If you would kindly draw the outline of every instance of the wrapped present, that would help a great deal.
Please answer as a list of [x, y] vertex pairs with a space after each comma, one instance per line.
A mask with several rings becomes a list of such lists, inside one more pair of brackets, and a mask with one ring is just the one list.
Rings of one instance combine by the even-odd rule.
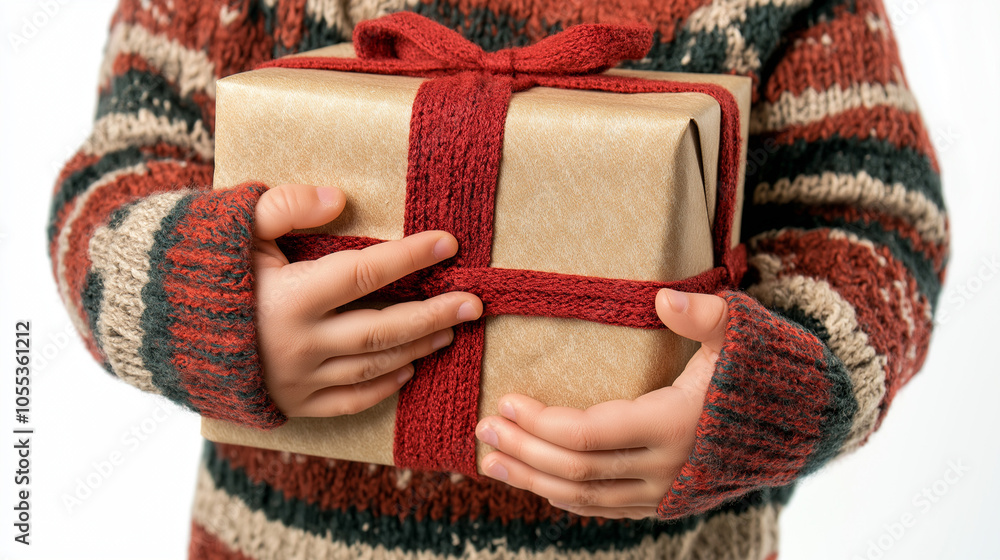
[[288, 235], [278, 241], [290, 260], [317, 258], [332, 251], [362, 247], [429, 229], [447, 230], [459, 239], [459, 254], [344, 307], [377, 307], [457, 290], [472, 292], [484, 300], [483, 318], [456, 326], [453, 344], [415, 362], [416, 374], [397, 394], [358, 414], [329, 418], [295, 418], [269, 432], [204, 418], [201, 433], [210, 440], [351, 460], [476, 475], [480, 458], [491, 450], [473, 436], [478, 418], [497, 413], [497, 398], [508, 392], [527, 394], [548, 404], [583, 408], [607, 400], [630, 399], [671, 384], [699, 345], [666, 330], [655, 314], [654, 297], [662, 286], [704, 292], [735, 284], [746, 267], [738, 232], [751, 84], [748, 78], [725, 75], [681, 74], [611, 69], [622, 58], [641, 58], [650, 47], [651, 33], [643, 27], [580, 25], [525, 48], [485, 53], [453, 32], [410, 13], [399, 13], [359, 24], [353, 42], [287, 57], [217, 82], [215, 188], [228, 188], [248, 181], [334, 185], [348, 193], [343, 215], [324, 227]]

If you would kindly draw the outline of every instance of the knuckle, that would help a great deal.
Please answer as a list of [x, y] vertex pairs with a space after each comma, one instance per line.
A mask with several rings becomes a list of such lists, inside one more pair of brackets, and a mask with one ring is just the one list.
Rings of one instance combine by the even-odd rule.
[[360, 259], [355, 262], [353, 272], [353, 279], [358, 289], [364, 293], [369, 293], [376, 290], [380, 287], [380, 275], [377, 266], [366, 260]]
[[403, 358], [403, 348], [399, 346], [392, 347], [377, 353], [373, 358], [371, 363], [373, 368], [377, 369], [379, 375], [393, 368], [397, 362]]
[[407, 269], [414, 271], [421, 268], [419, 259], [414, 244], [406, 242], [403, 239], [399, 246], [402, 248], [399, 257]]
[[352, 415], [362, 411], [369, 406], [367, 402], [366, 395], [362, 389], [366, 384], [356, 384], [354, 387], [354, 394], [338, 401], [337, 407], [341, 416], [346, 415]]
[[573, 499], [570, 503], [583, 507], [590, 506], [595, 504], [596, 493], [591, 485], [585, 485], [573, 493]]
[[343, 416], [356, 414], [360, 412], [366, 408], [360, 401], [353, 400], [348, 403], [341, 406], [341, 411], [340, 415]]
[[592, 429], [588, 426], [584, 424], [575, 424], [571, 429], [569, 435], [569, 442], [572, 449], [580, 451], [590, 451], [595, 449], [595, 436]]
[[366, 352], [375, 352], [387, 348], [391, 340], [391, 336], [387, 327], [383, 324], [376, 324], [369, 329], [366, 335], [364, 344]]
[[361, 370], [357, 378], [360, 381], [368, 381], [380, 375], [381, 371], [376, 361], [366, 361], [362, 366]]
[[410, 316], [408, 322], [414, 332], [421, 333], [431, 330], [435, 325], [435, 313], [434, 304], [430, 302], [425, 302], [425, 304], [417, 306], [414, 311]]
[[530, 474], [526, 476], [524, 483], [525, 489], [532, 493], [541, 495], [539, 485], [539, 481], [537, 477]]
[[325, 416], [330, 417], [336, 417], [351, 414], [353, 413], [349, 409], [350, 405], [339, 401], [335, 403], [328, 405], [325, 412]]
[[591, 467], [578, 457], [571, 457], [565, 464], [565, 475], [568, 480], [577, 481], [582, 481], [589, 480], [593, 474], [593, 469]]
[[291, 215], [294, 207], [291, 194], [287, 189], [281, 188], [269, 189], [265, 194], [267, 196], [262, 196], [258, 203], [263, 206], [264, 211], [273, 216], [286, 216]]

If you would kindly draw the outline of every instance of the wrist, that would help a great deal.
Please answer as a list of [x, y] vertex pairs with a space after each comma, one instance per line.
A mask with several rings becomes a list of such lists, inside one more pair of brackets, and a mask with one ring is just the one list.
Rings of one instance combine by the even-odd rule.
[[697, 431], [695, 448], [660, 505], [657, 515], [666, 519], [703, 512], [758, 488], [785, 486], [829, 460], [836, 452], [846, 436], [856, 409], [845, 368], [818, 337], [797, 323], [765, 307], [741, 291], [719, 294], [727, 300], [730, 314], [724, 343], [710, 381]]

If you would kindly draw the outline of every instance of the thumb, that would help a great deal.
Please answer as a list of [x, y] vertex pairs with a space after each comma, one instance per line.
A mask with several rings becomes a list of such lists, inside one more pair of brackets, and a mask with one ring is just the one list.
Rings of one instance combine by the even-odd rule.
[[715, 352], [720, 352], [725, 338], [725, 331], [728, 320], [728, 305], [726, 300], [721, 297], [710, 294], [691, 294], [664, 288], [657, 293], [655, 305], [658, 316], [667, 327], [682, 336], [702, 343]]
[[305, 185], [284, 184], [267, 190], [260, 198], [255, 207], [255, 236], [264, 240], [273, 240], [295, 229], [321, 226], [339, 216], [346, 203], [346, 196], [340, 189], [333, 187], [317, 187]]

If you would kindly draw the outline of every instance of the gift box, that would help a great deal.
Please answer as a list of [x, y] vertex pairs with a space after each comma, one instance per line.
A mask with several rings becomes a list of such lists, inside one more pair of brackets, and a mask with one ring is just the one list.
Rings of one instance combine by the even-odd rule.
[[[217, 82], [215, 188], [228, 188], [250, 181], [338, 186], [348, 194], [344, 213], [325, 227], [299, 232], [279, 244], [293, 260], [403, 237], [422, 229], [447, 229], [459, 238], [460, 255], [343, 308], [377, 307], [454, 290], [474, 292], [484, 301], [484, 316], [474, 323], [456, 326], [454, 344], [416, 363], [416, 374], [397, 394], [358, 414], [328, 418], [295, 418], [269, 432], [203, 417], [202, 434], [210, 440], [350, 460], [475, 474], [480, 459], [492, 449], [474, 439], [476, 419], [497, 413], [497, 398], [508, 392], [527, 394], [548, 404], [584, 408], [603, 401], [634, 398], [672, 383], [699, 345], [665, 329], [655, 316], [654, 295], [663, 285], [706, 291], [738, 279], [738, 234], [751, 82], [746, 77], [621, 70], [571, 74], [563, 83], [527, 77], [518, 67], [496, 70], [496, 57], [483, 63], [488, 69], [393, 68], [355, 68], [348, 63], [360, 41], [356, 30], [354, 42], [296, 55], [284, 63], [228, 77]], [[499, 125], [503, 150], [494, 179], [474, 179], [495, 188], [491, 195], [453, 210], [453, 229], [413, 218], [415, 178], [422, 158], [434, 159], [443, 147], [418, 152], [416, 101], [425, 82], [446, 80], [458, 73], [480, 80], [514, 80]], [[674, 84], [671, 92], [617, 92], [618, 77]], [[426, 195], [429, 204], [462, 197], [449, 182], [442, 191]], [[445, 129], [430, 134], [439, 143], [471, 141]], [[485, 243], [486, 260], [463, 256], [462, 250]], [[485, 219], [493, 231], [488, 240], [471, 240]], [[457, 129], [481, 127], [478, 108]], [[458, 184], [468, 169], [437, 171]], [[448, 367], [449, 353], [470, 354], [474, 357]], [[324, 68], [323, 57], [337, 57], [341, 70]], [[474, 185], [465, 192], [480, 193], [488, 189]], [[378, 35], [378, 48], [384, 50], [385, 37]]]

